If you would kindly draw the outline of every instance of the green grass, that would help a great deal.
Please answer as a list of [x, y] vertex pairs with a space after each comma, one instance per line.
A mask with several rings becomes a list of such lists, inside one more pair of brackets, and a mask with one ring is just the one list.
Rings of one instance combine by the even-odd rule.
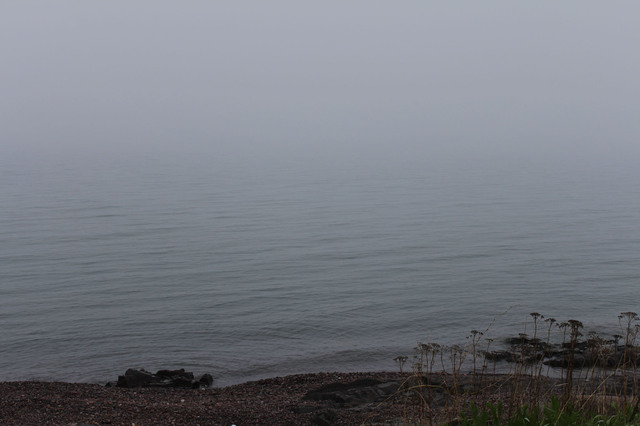
[[596, 414], [581, 409], [572, 404], [562, 404], [559, 398], [554, 396], [549, 404], [541, 407], [525, 405], [517, 407], [516, 411], [510, 416], [505, 415], [502, 402], [495, 405], [488, 403], [485, 409], [481, 409], [471, 402], [470, 414], [461, 413], [461, 419], [455, 423], [462, 426], [499, 425], [511, 426], [552, 425], [563, 426], [586, 425], [608, 425], [612, 426], [623, 425], [640, 425], [640, 421], [631, 406], [621, 410], [616, 414], [610, 415]]

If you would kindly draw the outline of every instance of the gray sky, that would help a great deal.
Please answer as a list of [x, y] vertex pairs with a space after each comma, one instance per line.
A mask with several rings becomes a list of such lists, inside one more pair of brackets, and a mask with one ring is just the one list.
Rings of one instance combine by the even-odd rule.
[[284, 156], [307, 158], [357, 157], [411, 158], [559, 156], [640, 158], [640, 3], [635, 1], [490, 2], [274, 1], [7, 1], [0, 4], [0, 153], [107, 152], [175, 152], [257, 158]]

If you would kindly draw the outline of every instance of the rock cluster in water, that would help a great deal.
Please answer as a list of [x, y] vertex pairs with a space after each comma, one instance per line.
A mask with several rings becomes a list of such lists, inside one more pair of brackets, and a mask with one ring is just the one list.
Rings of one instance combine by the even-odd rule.
[[175, 370], [158, 370], [155, 374], [142, 369], [128, 369], [124, 375], [120, 375], [116, 383], [110, 382], [106, 386], [114, 386], [126, 388], [153, 387], [193, 388], [210, 387], [213, 382], [213, 377], [209, 374], [204, 374], [197, 379], [194, 376], [192, 372], [187, 372], [183, 369]]
[[508, 338], [505, 343], [510, 345], [508, 349], [483, 353], [487, 359], [495, 361], [503, 361], [527, 364], [540, 363], [553, 367], [566, 368], [570, 366], [574, 368], [603, 367], [611, 368], [625, 364], [634, 365], [640, 364], [640, 351], [637, 346], [618, 344], [615, 340], [607, 341], [600, 339], [590, 339], [572, 344], [568, 342], [561, 344], [550, 344], [543, 342], [539, 339], [532, 339], [524, 337]]

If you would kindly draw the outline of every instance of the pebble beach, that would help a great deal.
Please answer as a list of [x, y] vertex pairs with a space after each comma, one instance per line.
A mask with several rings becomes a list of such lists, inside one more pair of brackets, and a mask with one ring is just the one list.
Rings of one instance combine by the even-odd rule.
[[401, 415], [401, 406], [390, 403], [381, 404], [375, 403], [353, 406], [332, 404], [322, 401], [304, 399], [308, 392], [329, 385], [371, 379], [382, 382], [392, 382], [401, 380], [399, 373], [320, 373], [271, 378], [222, 388], [187, 389], [171, 388], [146, 388], [128, 389], [94, 384], [51, 382], [0, 382], [0, 424], [7, 425], [224, 425], [293, 425], [316, 424], [358, 424], [381, 421]]

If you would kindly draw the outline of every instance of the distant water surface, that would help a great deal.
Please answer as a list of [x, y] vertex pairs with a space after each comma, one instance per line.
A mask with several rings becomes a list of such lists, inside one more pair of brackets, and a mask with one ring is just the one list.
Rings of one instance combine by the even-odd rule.
[[32, 379], [101, 382], [114, 379], [128, 367], [185, 368], [197, 373], [210, 372], [223, 384], [279, 374], [333, 370], [396, 369], [392, 357], [410, 353], [417, 342], [463, 343], [470, 330], [490, 327], [488, 335], [499, 338], [522, 331], [531, 311], [560, 319], [579, 318], [587, 327], [612, 332], [620, 311], [638, 311], [640, 276], [640, 175], [634, 167], [492, 166], [474, 163], [384, 168], [351, 166], [325, 168], [283, 163], [280, 167], [255, 167], [205, 162], [136, 160], [86, 162], [58, 161], [20, 164], [3, 161], [0, 180], [0, 380]]

